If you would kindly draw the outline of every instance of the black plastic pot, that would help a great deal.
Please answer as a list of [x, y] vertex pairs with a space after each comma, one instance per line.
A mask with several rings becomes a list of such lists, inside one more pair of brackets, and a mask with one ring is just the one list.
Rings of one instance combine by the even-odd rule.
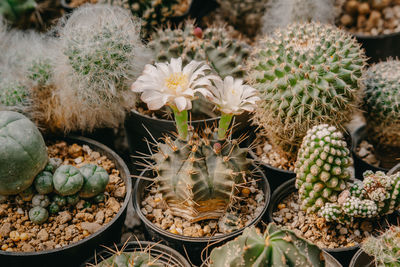
[[352, 149], [353, 147], [352, 152], [354, 161], [355, 177], [359, 179], [363, 179], [363, 174], [366, 170], [370, 170], [375, 172], [378, 171], [382, 171], [386, 173], [389, 170], [380, 167], [376, 167], [368, 163], [361, 158], [357, 155], [356, 150], [358, 146], [366, 137], [366, 126], [364, 125], [357, 129], [352, 133], [352, 143], [353, 141]]
[[[151, 181], [139, 179], [136, 182], [133, 194], [133, 204], [135, 209], [145, 226], [147, 236], [154, 241], [163, 241], [170, 247], [174, 248], [182, 254], [188, 256], [192, 264], [199, 265], [202, 263], [202, 256], [204, 260], [213, 247], [220, 246], [225, 242], [233, 239], [243, 232], [244, 228], [238, 230], [228, 234], [209, 237], [196, 238], [173, 234], [156, 226], [150, 221], [146, 217], [141, 211], [141, 203], [144, 196], [145, 190], [148, 185], [151, 184]], [[254, 167], [261, 179], [260, 181], [264, 192], [265, 204], [263, 211], [247, 226], [255, 225], [261, 220], [267, 209], [270, 197], [270, 188], [266, 177], [259, 168]], [[141, 176], [149, 177], [144, 171]], [[207, 248], [207, 251], [202, 251]]]
[[367, 57], [369, 57], [369, 63], [373, 63], [386, 60], [389, 57], [400, 57], [400, 32], [396, 33], [376, 36], [368, 36], [357, 34], [355, 36], [357, 40], [361, 43], [366, 52]]
[[50, 250], [35, 252], [10, 252], [0, 251], [0, 266], [25, 267], [27, 266], [32, 267], [68, 267], [77, 266], [94, 253], [92, 252], [101, 245], [108, 245], [120, 242], [121, 231], [126, 215], [127, 207], [130, 200], [132, 189], [132, 184], [128, 168], [124, 162], [114, 151], [102, 144], [88, 138], [71, 136], [71, 137], [48, 139], [48, 141], [57, 140], [63, 140], [70, 144], [88, 145], [92, 150], [96, 151], [110, 159], [114, 163], [126, 185], [126, 195], [122, 206], [119, 211], [109, 223], [93, 234], [82, 240], [64, 247]]
[[360, 249], [353, 257], [350, 263], [349, 267], [371, 267], [376, 266], [374, 260], [375, 259], [371, 256], [370, 256], [364, 252]]
[[[149, 254], [154, 258], [158, 260], [156, 261], [169, 267], [192, 267], [188, 262], [183, 256], [173, 249], [164, 245], [157, 243], [145, 241], [141, 241], [137, 242], [136, 241], [132, 241], [125, 244], [120, 244], [117, 246], [120, 251], [124, 246], [124, 252], [142, 251], [147, 248], [149, 248]], [[114, 255], [109, 250], [103, 248], [87, 261], [80, 266], [85, 267], [94, 266], [102, 261], [102, 259], [106, 259]], [[111, 249], [115, 250], [115, 247], [111, 247]]]
[[[273, 213], [277, 208], [278, 204], [286, 197], [297, 190], [295, 187], [295, 179], [290, 179], [292, 180], [287, 181], [277, 188], [272, 194], [271, 199], [267, 212], [267, 218], [269, 222], [273, 222]], [[353, 256], [359, 248], [359, 244], [355, 246], [342, 248], [330, 249], [323, 249], [337, 259], [343, 266], [347, 266], [351, 260]]]

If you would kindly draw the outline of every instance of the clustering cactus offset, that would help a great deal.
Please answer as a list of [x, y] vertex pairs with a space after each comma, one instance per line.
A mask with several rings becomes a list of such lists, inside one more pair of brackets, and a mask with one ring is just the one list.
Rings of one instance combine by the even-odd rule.
[[321, 250], [315, 245], [295, 235], [292, 231], [281, 229], [272, 223], [268, 225], [264, 234], [260, 233], [255, 227], [246, 228], [242, 235], [220, 247], [213, 249], [210, 256], [210, 267], [231, 266], [240, 267], [255, 266], [253, 267], [286, 266], [306, 266], [310, 267], [325, 266], [325, 261]]
[[83, 185], [79, 192], [79, 196], [83, 198], [90, 198], [95, 196], [105, 191], [107, 185], [109, 181], [109, 176], [106, 170], [99, 166], [92, 164], [87, 164], [82, 166], [79, 170], [82, 175], [84, 180]]
[[225, 27], [211, 26], [204, 30], [194, 26], [193, 22], [188, 21], [183, 25], [175, 29], [168, 28], [164, 29], [159, 29], [152, 37], [149, 46], [154, 52], [155, 62], [163, 62], [171, 60], [173, 58], [181, 57], [184, 64], [188, 64], [191, 60], [202, 61], [207, 61], [210, 66], [223, 78], [227, 76], [232, 76], [236, 78], [243, 78], [245, 74], [245, 61], [250, 53], [250, 46], [243, 41], [230, 37], [229, 33]]
[[400, 267], [400, 261], [400, 227], [398, 226], [392, 226], [384, 232], [381, 236], [377, 237], [369, 237], [362, 245], [362, 249], [368, 254], [375, 258], [375, 263], [377, 267]]
[[49, 206], [50, 204], [50, 200], [48, 196], [44, 195], [34, 195], [32, 199], [32, 205], [33, 207], [38, 206], [45, 208]]
[[75, 194], [80, 191], [84, 183], [84, 179], [79, 169], [71, 165], [61, 165], [55, 172], [53, 178], [53, 183], [55, 191], [62, 196], [66, 196]]
[[38, 193], [44, 195], [53, 192], [53, 175], [51, 172], [45, 171], [43, 171], [37, 175], [34, 181], [34, 186], [35, 188]]
[[296, 187], [299, 191], [299, 196], [302, 208], [308, 212], [316, 212], [327, 202], [336, 202], [340, 193], [347, 188], [346, 182], [351, 178], [348, 169], [352, 162], [349, 149], [345, 146], [347, 145], [343, 138], [343, 134], [334, 127], [326, 124], [315, 126], [307, 132], [299, 151], [295, 169], [296, 177]]
[[293, 24], [284, 29], [278, 29], [272, 36], [267, 36], [260, 42], [251, 59], [248, 60], [249, 76], [252, 86], [259, 90], [263, 101], [257, 110], [254, 119], [254, 123], [263, 129], [272, 145], [284, 156], [290, 160], [294, 161], [301, 142], [307, 131], [314, 126], [323, 123], [328, 123], [342, 130], [343, 124], [351, 119], [351, 115], [356, 108], [362, 76], [363, 69], [366, 63], [366, 58], [360, 46], [352, 36], [345, 32], [332, 26], [315, 23], [307, 23], [305, 24]]
[[36, 206], [29, 210], [29, 220], [36, 224], [42, 224], [48, 220], [49, 215], [48, 211], [44, 208], [39, 206]]
[[382, 167], [391, 168], [399, 161], [400, 155], [400, 102], [400, 60], [390, 60], [376, 64], [370, 67], [366, 73], [365, 86], [365, 90], [363, 102], [363, 107], [367, 121], [367, 128], [368, 138], [375, 146], [378, 156], [382, 163]]

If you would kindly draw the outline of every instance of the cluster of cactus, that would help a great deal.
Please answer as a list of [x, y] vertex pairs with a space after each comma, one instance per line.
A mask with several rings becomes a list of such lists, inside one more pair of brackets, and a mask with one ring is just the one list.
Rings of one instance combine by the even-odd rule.
[[333, 26], [316, 23], [294, 23], [283, 29], [276, 30], [273, 35], [267, 36], [260, 42], [254, 53], [248, 61], [249, 73], [249, 78], [253, 87], [259, 90], [263, 100], [253, 118], [255, 124], [265, 130], [268, 139], [278, 152], [290, 160], [294, 161], [303, 138], [309, 129], [321, 123], [328, 123], [340, 129], [344, 128], [343, 124], [351, 119], [351, 115], [356, 108], [358, 101], [359, 89], [361, 84], [363, 69], [366, 63], [366, 59], [359, 45], [351, 35]]
[[[370, 67], [366, 72], [363, 105], [367, 122], [367, 127], [368, 139], [374, 144], [377, 151], [383, 151], [377, 154], [386, 169], [394, 166], [396, 162], [395, 158], [399, 157], [400, 145], [400, 134], [399, 130], [400, 124], [400, 61], [390, 59], [385, 62], [378, 63]], [[394, 161], [388, 162], [388, 158]]]
[[188, 140], [177, 139], [173, 140], [169, 137], [165, 138], [163, 143], [157, 143], [158, 152], [153, 154], [152, 159], [156, 162], [153, 167], [157, 174], [156, 180], [159, 185], [158, 189], [162, 194], [172, 212], [175, 216], [179, 216], [191, 221], [198, 221], [206, 219], [217, 219], [224, 215], [232, 200], [239, 191], [238, 184], [246, 183], [246, 178], [249, 174], [249, 166], [252, 162], [246, 158], [247, 152], [247, 148], [240, 148], [238, 140], [232, 140], [228, 138], [222, 141], [218, 140], [217, 133], [209, 128], [206, 128], [200, 137], [196, 132], [190, 132]]
[[330, 0], [270, 0], [267, 4], [266, 11], [262, 20], [262, 30], [264, 34], [270, 34], [278, 28], [282, 28], [292, 23], [301, 22], [317, 22], [330, 24], [334, 24], [335, 20], [335, 12], [331, 12], [334, 8], [334, 1]]
[[392, 226], [384, 232], [381, 236], [377, 237], [369, 237], [362, 245], [362, 249], [368, 254], [374, 257], [375, 263], [377, 267], [400, 267], [400, 226]]
[[30, 93], [27, 87], [23, 84], [18, 81], [11, 80], [5, 77], [0, 77], [0, 110], [25, 111], [30, 99], [29, 97]]
[[244, 63], [250, 53], [250, 47], [243, 41], [230, 37], [229, 33], [225, 27], [211, 26], [204, 30], [197, 27], [191, 21], [187, 21], [184, 25], [175, 29], [168, 28], [164, 29], [160, 29], [152, 35], [152, 39], [149, 43], [149, 47], [153, 50], [155, 58], [155, 62], [163, 62], [168, 61], [172, 58], [181, 57], [185, 65], [192, 60], [201, 61], [207, 61], [210, 66], [223, 78], [227, 76], [232, 76], [236, 78], [243, 78], [245, 75], [245, 67]]
[[29, 14], [35, 10], [37, 6], [37, 3], [33, 0], [3, 0], [5, 1], [0, 1], [0, 15], [4, 16], [9, 21], [14, 23], [18, 23], [18, 20], [23, 16], [27, 16], [25, 15]]
[[242, 235], [220, 247], [213, 249], [210, 256], [210, 267], [230, 266], [241, 267], [252, 266], [256, 267], [283, 266], [306, 266], [310, 267], [325, 266], [325, 261], [321, 250], [315, 245], [295, 235], [292, 231], [279, 228], [274, 223], [268, 225], [264, 234], [260, 233], [255, 227], [250, 227], [245, 229]]
[[118, 252], [114, 255], [110, 257], [95, 265], [97, 267], [132, 267], [130, 266], [139, 267], [146, 267], [150, 266], [155, 267], [167, 267], [155, 258], [152, 257], [148, 252], [144, 251], [136, 251], [134, 252]]
[[[49, 212], [52, 214], [58, 213], [63, 206], [77, 204], [80, 199], [90, 199], [95, 202], [104, 200], [103, 193], [109, 181], [109, 176], [106, 170], [94, 164], [86, 164], [79, 168], [79, 169], [71, 165], [61, 165], [61, 161], [53, 157], [44, 170], [36, 176], [32, 186], [26, 190], [20, 193], [20, 197], [25, 201], [32, 201], [32, 208], [29, 213], [29, 217], [31, 221], [37, 224], [43, 223], [47, 220]], [[52, 195], [52, 202], [50, 202], [48, 195]]]

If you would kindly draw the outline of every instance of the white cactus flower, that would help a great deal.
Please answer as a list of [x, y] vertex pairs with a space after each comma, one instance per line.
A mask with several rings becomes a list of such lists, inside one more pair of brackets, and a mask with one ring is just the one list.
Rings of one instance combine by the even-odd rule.
[[173, 108], [177, 108], [180, 112], [184, 110], [190, 110], [192, 106], [191, 100], [193, 100], [197, 91], [204, 94], [209, 91], [205, 88], [212, 86], [211, 80], [218, 79], [218, 77], [214, 75], [206, 75], [206, 72], [212, 70], [205, 62], [192, 61], [182, 69], [182, 58], [172, 58], [170, 63], [156, 63], [155, 66], [150, 64], [146, 65], [142, 75], [133, 83], [131, 88], [133, 92], [142, 93], [141, 100], [147, 104], [150, 110], [155, 110], [159, 109], [165, 105], [169, 105]]
[[235, 79], [231, 76], [227, 76], [224, 80], [219, 79], [214, 81], [215, 87], [212, 87], [208, 90], [212, 93], [205, 96], [216, 105], [220, 110], [222, 112], [226, 114], [231, 114], [238, 115], [245, 111], [252, 112], [256, 106], [256, 102], [260, 100], [257, 90], [247, 85], [243, 84], [243, 80], [239, 79]]

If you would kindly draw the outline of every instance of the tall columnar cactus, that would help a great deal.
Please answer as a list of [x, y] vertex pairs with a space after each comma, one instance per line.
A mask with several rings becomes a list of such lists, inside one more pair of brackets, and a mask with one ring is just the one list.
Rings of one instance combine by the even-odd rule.
[[121, 8], [104, 5], [87, 5], [76, 10], [64, 23], [60, 23], [60, 41], [59, 46], [62, 52], [57, 64], [54, 75], [57, 88], [54, 94], [60, 101], [59, 105], [53, 112], [58, 115], [58, 121], [62, 130], [92, 130], [96, 127], [110, 127], [117, 126], [123, 122], [126, 112], [134, 106], [135, 96], [129, 89], [129, 85], [142, 70], [149, 57], [147, 51], [141, 41], [140, 34], [140, 22], [132, 16], [128, 11]]
[[352, 162], [349, 149], [346, 146], [342, 133], [332, 126], [324, 124], [316, 126], [309, 130], [304, 138], [303, 142], [299, 151], [295, 169], [296, 177], [296, 187], [299, 191], [299, 195], [301, 202], [301, 207], [308, 212], [316, 212], [328, 202], [336, 202], [340, 193], [347, 188], [346, 184], [350, 177], [348, 168]]
[[29, 14], [34, 11], [37, 6], [35, 0], [3, 0], [1, 1], [0, 2], [0, 15], [4, 16], [9, 21], [14, 23], [18, 23], [18, 20], [23, 16]]
[[244, 63], [250, 53], [250, 47], [243, 41], [230, 37], [227, 29], [223, 27], [211, 26], [203, 31], [195, 26], [192, 22], [188, 21], [183, 26], [176, 29], [172, 29], [168, 28], [159, 30], [153, 34], [152, 39], [149, 44], [150, 48], [154, 51], [155, 61], [160, 62], [168, 61], [172, 58], [181, 57], [185, 65], [192, 60], [203, 61], [207, 61], [212, 68], [223, 78], [227, 76], [232, 76], [236, 78], [243, 78], [245, 73]]
[[384, 232], [381, 236], [377, 237], [369, 237], [362, 245], [362, 249], [368, 254], [374, 257], [376, 266], [381, 267], [400, 267], [400, 226], [392, 226]]
[[317, 22], [330, 24], [334, 24], [335, 18], [334, 6], [335, 0], [270, 0], [267, 4], [266, 11], [262, 19], [262, 30], [264, 34], [270, 34], [278, 28], [282, 28], [292, 23], [303, 22]]
[[277, 30], [272, 36], [267, 36], [260, 42], [251, 59], [248, 60], [250, 70], [249, 74], [252, 86], [260, 91], [263, 100], [254, 117], [254, 123], [264, 129], [269, 140], [280, 152], [290, 160], [294, 161], [303, 138], [310, 128], [321, 123], [326, 123], [342, 129], [344, 123], [350, 120], [351, 115], [356, 108], [364, 65], [366, 64], [366, 59], [359, 45], [354, 38], [347, 33], [332, 26], [314, 23], [306, 24], [292, 24], [286, 28]]
[[220, 247], [213, 249], [210, 256], [210, 267], [232, 266], [239, 267], [244, 267], [251, 266], [256, 267], [283, 266], [306, 266], [310, 267], [325, 266], [325, 261], [322, 252], [317, 246], [312, 244], [306, 240], [296, 236], [292, 231], [281, 229], [271, 222], [268, 226], [264, 234], [260, 233], [255, 227], [246, 228], [242, 235]]
[[400, 156], [400, 104], [400, 60], [390, 60], [376, 64], [370, 67], [366, 73], [364, 98], [362, 106], [364, 110], [367, 119], [368, 137], [375, 144], [377, 151], [382, 152], [377, 154], [385, 167], [390, 168], [393, 166]]

